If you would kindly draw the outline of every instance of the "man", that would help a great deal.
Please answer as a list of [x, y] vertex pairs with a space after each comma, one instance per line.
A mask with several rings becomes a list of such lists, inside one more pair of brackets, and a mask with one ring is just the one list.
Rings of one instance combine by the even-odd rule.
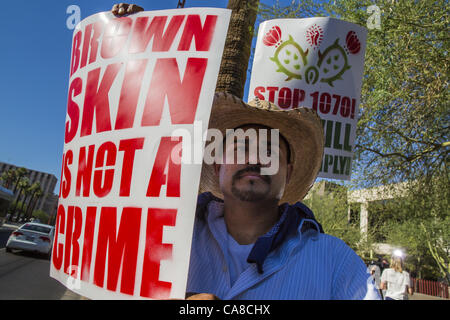
[[[197, 298], [249, 299], [379, 299], [373, 280], [362, 260], [341, 240], [325, 234], [311, 211], [299, 201], [304, 197], [318, 174], [323, 153], [323, 134], [320, 118], [309, 108], [300, 108], [289, 111], [277, 111], [274, 105], [265, 101], [254, 101], [248, 104], [229, 94], [216, 93], [208, 128], [216, 128], [223, 132], [230, 128], [255, 129], [278, 128], [280, 137], [279, 150], [271, 150], [279, 155], [279, 168], [276, 174], [264, 177], [260, 173], [262, 168], [267, 165], [248, 163], [252, 156], [250, 146], [246, 146], [246, 162], [242, 164], [231, 163], [226, 161], [222, 164], [204, 165], [202, 173], [198, 203], [194, 231], [187, 291], [197, 293], [212, 293], [212, 295], [193, 296]], [[237, 141], [233, 147], [237, 149], [242, 142]]]
[[[192, 244], [187, 289], [187, 296], [194, 299], [379, 299], [373, 280], [362, 260], [342, 241], [324, 233], [320, 224], [316, 221], [312, 212], [300, 202], [313, 184], [317, 176], [323, 156], [324, 140], [321, 119], [310, 108], [300, 108], [288, 111], [281, 111], [274, 105], [265, 101], [257, 101], [247, 104], [230, 94], [216, 92], [210, 118], [209, 128], [219, 129], [225, 137], [228, 129], [254, 130], [258, 141], [239, 139], [224, 144], [223, 162], [203, 165]], [[262, 131], [271, 128], [279, 129], [279, 148], [269, 148], [269, 152], [276, 153], [278, 167], [274, 174], [266, 175], [262, 171], [274, 163], [263, 163], [260, 155], [251, 151], [252, 144], [271, 146], [275, 136], [264, 138]], [[242, 147], [245, 152], [245, 162], [239, 163], [225, 156], [229, 148], [234, 151]], [[114, 6], [112, 12], [119, 15], [142, 11], [134, 6], [121, 4]]]

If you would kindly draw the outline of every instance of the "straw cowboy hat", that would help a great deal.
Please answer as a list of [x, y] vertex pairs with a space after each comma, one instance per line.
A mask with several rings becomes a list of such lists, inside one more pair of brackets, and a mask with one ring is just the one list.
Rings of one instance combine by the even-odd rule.
[[[293, 204], [303, 199], [313, 184], [318, 174], [321, 164], [324, 148], [324, 136], [321, 120], [315, 111], [309, 108], [303, 107], [287, 111], [279, 108], [275, 105], [266, 101], [254, 100], [246, 104], [240, 99], [231, 94], [216, 91], [209, 123], [209, 128], [215, 128], [220, 130], [225, 137], [226, 129], [233, 129], [248, 124], [259, 124], [279, 130], [280, 134], [287, 140], [291, 152], [290, 161], [293, 166], [291, 178], [285, 189], [281, 203], [287, 202]], [[212, 192], [216, 197], [223, 198], [218, 179], [214, 171], [214, 166], [203, 163], [199, 192]]]

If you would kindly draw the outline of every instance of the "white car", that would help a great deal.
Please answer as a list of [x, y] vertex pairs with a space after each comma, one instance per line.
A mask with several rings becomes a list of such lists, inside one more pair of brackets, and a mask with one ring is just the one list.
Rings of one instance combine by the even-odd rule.
[[6, 251], [11, 253], [12, 249], [17, 249], [45, 254], [49, 258], [51, 254], [54, 232], [54, 227], [46, 224], [36, 223], [31, 222], [23, 225], [11, 234], [7, 242], [6, 247]]

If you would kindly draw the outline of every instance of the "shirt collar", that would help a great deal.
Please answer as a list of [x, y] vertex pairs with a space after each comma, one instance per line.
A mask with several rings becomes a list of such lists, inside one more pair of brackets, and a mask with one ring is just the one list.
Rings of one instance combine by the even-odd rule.
[[[303, 232], [312, 228], [315, 232], [315, 238], [318, 232], [323, 233], [322, 227], [315, 219], [313, 212], [307, 206], [300, 202], [295, 203], [297, 204], [291, 205], [285, 203], [279, 206], [282, 213], [276, 224], [265, 234], [259, 237], [255, 243], [247, 259], [247, 262], [256, 264], [259, 273], [263, 273], [263, 264], [268, 255], [282, 244], [287, 238], [289, 234], [294, 234], [298, 231]], [[219, 199], [208, 192], [200, 195], [198, 199], [196, 214], [198, 218], [206, 220], [206, 215], [212, 214], [215, 218], [223, 214], [223, 200]], [[213, 201], [210, 206], [208, 204]]]

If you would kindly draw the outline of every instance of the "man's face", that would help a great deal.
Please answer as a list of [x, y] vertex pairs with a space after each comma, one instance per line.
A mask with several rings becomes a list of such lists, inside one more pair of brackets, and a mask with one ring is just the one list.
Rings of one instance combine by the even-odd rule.
[[[241, 200], [241, 201], [256, 202], [271, 200], [279, 201], [283, 195], [285, 186], [289, 180], [292, 170], [292, 165], [288, 163], [288, 146], [284, 140], [280, 138], [279, 143], [272, 148], [270, 128], [258, 125], [247, 125], [240, 128], [247, 132], [247, 130], [255, 130], [258, 139], [235, 139], [234, 143], [224, 143], [223, 164], [215, 164], [215, 170], [218, 177], [221, 190], [225, 198], [229, 197]], [[264, 143], [271, 156], [278, 156], [278, 170], [275, 174], [269, 175], [261, 174], [261, 168], [270, 167], [270, 163], [263, 164], [259, 156], [259, 149]], [[235, 155], [234, 159], [227, 158], [227, 152], [233, 151], [236, 154], [238, 150], [245, 151], [245, 162], [239, 164]], [[261, 134], [260, 129], [265, 129], [267, 133], [266, 138]]]

